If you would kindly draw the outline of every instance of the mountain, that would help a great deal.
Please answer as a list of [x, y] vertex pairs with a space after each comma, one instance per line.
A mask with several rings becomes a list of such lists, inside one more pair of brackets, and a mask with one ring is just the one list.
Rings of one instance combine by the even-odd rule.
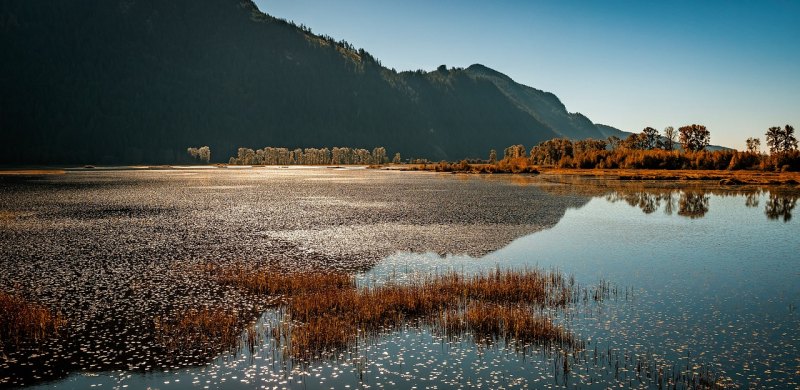
[[367, 52], [263, 13], [249, 0], [5, 0], [0, 3], [0, 164], [166, 163], [187, 162], [186, 147], [210, 145], [213, 161], [225, 161], [241, 146], [255, 148], [267, 146], [303, 147], [342, 146], [364, 147], [385, 146], [390, 153], [399, 152], [405, 157], [454, 160], [469, 157], [487, 158], [488, 151], [522, 143], [528, 146], [553, 137], [603, 138], [620, 130], [594, 124], [582, 114], [570, 113], [555, 95], [516, 83], [507, 76], [479, 64], [464, 69], [441, 67], [434, 71], [397, 72], [387, 68]]

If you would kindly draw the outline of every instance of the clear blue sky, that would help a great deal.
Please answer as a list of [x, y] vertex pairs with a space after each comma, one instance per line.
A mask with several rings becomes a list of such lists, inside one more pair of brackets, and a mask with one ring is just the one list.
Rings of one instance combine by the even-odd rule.
[[374, 54], [386, 67], [402, 70], [432, 70], [442, 64], [458, 68], [480, 63], [506, 74], [521, 83], [557, 94], [571, 112], [581, 112], [595, 122], [637, 132], [649, 125], [658, 129], [700, 122], [710, 129], [712, 143], [742, 149], [747, 137], [760, 137], [764, 148], [764, 133], [769, 126], [791, 124], [800, 129], [800, 1], [556, 1], [390, 0], [255, 0], [263, 12], [307, 25], [314, 32], [347, 41]]

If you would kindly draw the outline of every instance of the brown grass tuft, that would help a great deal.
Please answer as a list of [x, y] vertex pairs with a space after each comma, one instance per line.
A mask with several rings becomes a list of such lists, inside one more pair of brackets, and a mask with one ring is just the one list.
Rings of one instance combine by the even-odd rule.
[[272, 295], [283, 295], [287, 296], [354, 287], [354, 283], [351, 276], [343, 273], [321, 272], [286, 273], [279, 270], [271, 270], [260, 272], [251, 271], [241, 267], [227, 268], [220, 268], [212, 267], [206, 271], [212, 273], [217, 281], [223, 284], [235, 286], [257, 294]]
[[65, 324], [65, 320], [58, 314], [53, 313], [41, 305], [27, 301], [17, 296], [0, 292], [0, 348], [18, 348], [23, 342], [34, 341], [40, 341], [58, 335], [59, 331]]
[[220, 308], [205, 308], [197, 310], [190, 310], [172, 318], [162, 317], [155, 318], [154, 324], [157, 341], [169, 351], [211, 351], [229, 348], [238, 345], [240, 331], [237, 315]]
[[573, 345], [575, 341], [574, 337], [562, 328], [554, 324], [550, 318], [533, 314], [530, 307], [501, 305], [482, 302], [472, 302], [463, 310], [451, 310], [444, 313], [440, 324], [446, 331], [448, 335], [462, 335], [469, 332], [477, 341], [488, 342], [498, 339], [502, 339], [507, 342], [513, 340], [525, 344], [540, 344]]

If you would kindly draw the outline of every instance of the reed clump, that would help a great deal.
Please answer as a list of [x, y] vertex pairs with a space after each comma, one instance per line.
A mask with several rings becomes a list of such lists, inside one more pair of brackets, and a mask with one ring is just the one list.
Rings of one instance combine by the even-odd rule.
[[239, 319], [237, 315], [222, 308], [203, 308], [189, 310], [171, 317], [159, 316], [154, 319], [154, 326], [156, 337], [160, 345], [168, 351], [173, 353], [178, 352], [217, 351], [237, 346], [240, 335]]
[[351, 276], [344, 273], [311, 271], [305, 272], [289, 273], [275, 269], [263, 272], [259, 272], [240, 267], [225, 268], [215, 267], [207, 269], [220, 284], [235, 286], [257, 294], [287, 296], [347, 288], [351, 288], [355, 286]]
[[0, 291], [0, 348], [4, 351], [8, 349], [15, 349], [25, 342], [33, 341], [37, 342], [56, 336], [66, 323], [60, 314], [53, 313], [43, 306], [26, 300], [20, 297]]
[[450, 336], [470, 333], [477, 341], [488, 342], [499, 339], [508, 342], [512, 340], [522, 344], [541, 344], [574, 345], [576, 341], [573, 336], [562, 328], [554, 324], [550, 318], [532, 313], [530, 307], [522, 306], [512, 306], [481, 302], [472, 302], [464, 310], [450, 310], [444, 313], [440, 324]]
[[501, 270], [469, 276], [455, 272], [427, 276], [407, 284], [391, 284], [358, 288], [352, 277], [345, 274], [312, 272], [296, 273], [284, 273], [273, 271], [249, 273], [240, 269], [218, 271], [218, 280], [222, 283], [242, 287], [257, 293], [282, 295], [287, 311], [287, 322], [275, 339], [283, 337], [288, 341], [290, 353], [294, 356], [304, 359], [329, 351], [346, 349], [357, 344], [360, 338], [371, 337], [409, 323], [425, 323], [454, 336], [471, 333], [483, 340], [499, 339], [550, 345], [576, 346], [577, 342], [570, 334], [547, 318], [541, 308], [563, 308], [574, 300], [573, 287], [560, 273], [535, 270]]

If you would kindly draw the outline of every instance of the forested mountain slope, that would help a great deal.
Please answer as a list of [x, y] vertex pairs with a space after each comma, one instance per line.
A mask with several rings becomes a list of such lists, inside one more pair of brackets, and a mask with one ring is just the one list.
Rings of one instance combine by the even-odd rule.
[[500, 150], [511, 144], [531, 145], [557, 136], [605, 138], [606, 133], [581, 114], [569, 114], [555, 95], [517, 84], [506, 76], [478, 64], [460, 70], [442, 67], [432, 72], [399, 72], [385, 68], [367, 52], [260, 12], [250, 0], [4, 0], [0, 5], [0, 164], [142, 163], [188, 162], [187, 146], [209, 145], [213, 161], [225, 161], [241, 146], [329, 147], [343, 145], [368, 148], [383, 146], [392, 154], [433, 159], [486, 158], [490, 148]]

